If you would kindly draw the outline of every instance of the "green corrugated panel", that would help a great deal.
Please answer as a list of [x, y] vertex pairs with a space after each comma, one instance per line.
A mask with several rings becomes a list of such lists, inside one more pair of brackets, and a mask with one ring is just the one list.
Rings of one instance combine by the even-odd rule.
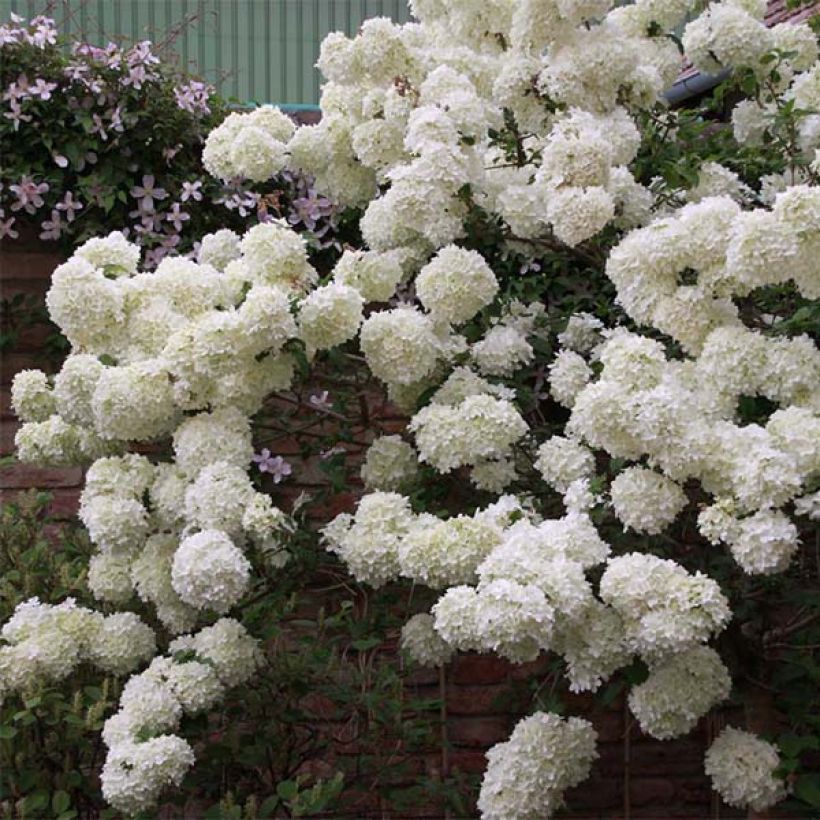
[[5, 22], [12, 11], [30, 18], [38, 14], [49, 14], [56, 19], [62, 32], [69, 38], [104, 45], [111, 40], [125, 42], [151, 39], [186, 67], [218, 86], [223, 94], [247, 100], [302, 104], [318, 103], [320, 76], [314, 67], [321, 41], [328, 32], [338, 30], [354, 35], [364, 20], [373, 16], [387, 16], [400, 23], [411, 19], [405, 0], [0, 0], [0, 19]]

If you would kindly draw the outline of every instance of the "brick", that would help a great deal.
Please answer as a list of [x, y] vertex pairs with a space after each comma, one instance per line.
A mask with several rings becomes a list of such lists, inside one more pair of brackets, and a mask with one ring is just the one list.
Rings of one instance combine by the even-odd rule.
[[79, 487], [82, 480], [82, 469], [78, 467], [70, 468], [42, 468], [26, 464], [13, 464], [0, 470], [0, 489], [36, 488], [41, 489], [63, 487]]
[[453, 749], [449, 755], [449, 764], [451, 771], [457, 770], [466, 773], [482, 773], [486, 770], [487, 762], [486, 756], [483, 751], [479, 751], [463, 749]]
[[697, 803], [708, 804], [713, 793], [711, 789], [710, 781], [702, 770], [703, 760], [704, 749], [701, 755], [700, 776], [682, 779], [681, 776], [685, 772], [670, 769], [669, 774], [675, 778], [678, 789], [678, 795], [680, 800], [688, 803]]
[[9, 299], [19, 294], [23, 294], [25, 296], [34, 297], [38, 305], [44, 305], [46, 294], [50, 286], [50, 281], [47, 279], [36, 279], [18, 278], [10, 273], [8, 277], [0, 277], [0, 288], [3, 298]]
[[548, 673], [550, 662], [550, 656], [542, 653], [535, 661], [511, 665], [510, 675], [513, 680], [528, 680], [546, 675]]
[[510, 694], [508, 688], [502, 685], [491, 685], [487, 686], [450, 686], [447, 690], [447, 706], [449, 714], [460, 715], [473, 715], [504, 714], [510, 711]]
[[658, 742], [631, 744], [630, 751], [630, 768], [634, 774], [645, 774], [675, 776], [688, 775], [699, 775], [703, 773], [703, 757], [705, 750], [702, 744], [686, 739], [682, 739], [672, 742]]
[[19, 424], [13, 420], [6, 418], [0, 422], [0, 454], [7, 455], [13, 452], [15, 448], [14, 441]]
[[[600, 709], [600, 705], [596, 703], [594, 695], [588, 692], [578, 693], [567, 692], [563, 696], [563, 700], [567, 708], [568, 712], [578, 715], [585, 715], [589, 713], [594, 709]], [[612, 708], [618, 710], [620, 707], [617, 700]]]
[[[602, 777], [595, 772], [590, 778], [565, 793], [565, 801], [569, 810], [567, 814], [574, 817], [576, 810], [603, 809], [608, 810], [620, 808], [622, 804], [622, 779]], [[610, 818], [616, 815], [607, 810], [606, 814], [598, 815]]]
[[357, 494], [349, 492], [334, 494], [326, 502], [322, 504], [321, 513], [321, 518], [328, 521], [343, 512], [352, 513], [355, 509], [358, 498]]
[[[46, 365], [51, 364], [48, 360], [48, 356], [46, 352], [49, 339], [59, 333], [59, 329], [55, 326], [45, 322], [39, 322], [35, 324], [20, 330], [14, 346], [15, 351], [23, 353], [33, 353], [42, 359], [42, 367], [46, 370]], [[49, 370], [57, 370], [53, 366]]]
[[632, 777], [629, 782], [630, 786], [630, 802], [635, 806], [647, 805], [656, 807], [666, 805], [675, 798], [676, 790], [673, 780], [668, 778], [638, 778]]
[[[697, 776], [703, 773], [704, 746], [691, 740], [682, 739], [669, 742], [645, 742], [629, 745], [629, 768], [632, 776]], [[604, 774], [611, 775], [623, 773], [625, 765], [625, 751], [623, 743], [601, 743], [599, 747], [599, 757], [595, 767]]]
[[455, 684], [490, 684], [499, 683], [507, 680], [510, 670], [510, 664], [503, 659], [488, 655], [467, 654], [458, 656], [453, 663], [452, 680]]
[[373, 791], [362, 791], [346, 790], [339, 797], [336, 804], [344, 813], [353, 813], [358, 817], [364, 817], [369, 816], [364, 812], [376, 812], [379, 810], [381, 801], [379, 795]]
[[4, 355], [0, 361], [0, 380], [4, 384], [11, 384], [14, 375], [21, 370], [26, 369], [38, 369], [42, 363], [42, 356], [36, 353], [13, 350], [13, 351]]
[[453, 744], [474, 747], [482, 747], [486, 748], [508, 738], [511, 730], [510, 720], [500, 717], [453, 717], [448, 722], [448, 738]]
[[619, 712], [604, 712], [590, 717], [601, 742], [622, 740], [624, 735], [625, 728], [623, 715]]
[[80, 489], [57, 489], [52, 492], [53, 497], [48, 507], [49, 513], [52, 517], [60, 519], [71, 519], [76, 517], [79, 507], [79, 501]]
[[64, 257], [56, 253], [46, 253], [34, 251], [0, 249], [0, 275], [3, 279], [10, 278], [41, 279], [50, 279], [54, 269], [64, 261]]
[[434, 685], [438, 687], [439, 677], [438, 669], [429, 667], [415, 667], [406, 673], [403, 679], [406, 686], [418, 687]]

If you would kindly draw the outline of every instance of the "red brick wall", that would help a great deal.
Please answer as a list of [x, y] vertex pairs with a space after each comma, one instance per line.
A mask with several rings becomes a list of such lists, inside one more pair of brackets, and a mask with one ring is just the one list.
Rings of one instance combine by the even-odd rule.
[[[42, 243], [22, 239], [12, 242], [0, 241], [0, 296], [5, 302], [20, 294], [31, 298], [31, 303], [42, 307], [52, 271], [63, 260], [60, 254]], [[18, 426], [10, 407], [10, 387], [14, 374], [23, 369], [38, 368], [49, 372], [55, 370], [55, 361], [46, 355], [44, 349], [46, 338], [53, 331], [45, 323], [38, 322], [23, 329], [11, 350], [0, 353], [0, 456], [7, 456], [14, 451], [14, 436]], [[0, 468], [0, 492], [6, 501], [19, 491], [30, 488], [46, 488], [53, 496], [50, 511], [56, 518], [69, 518], [75, 514], [83, 474], [79, 468], [56, 469], [14, 464]], [[33, 317], [33, 311], [29, 310], [29, 318]]]
[[[703, 720], [688, 738], [660, 743], [643, 735], [619, 698], [605, 709], [588, 696], [575, 696], [568, 699], [567, 712], [591, 719], [599, 734], [599, 756], [590, 779], [567, 794], [565, 816], [575, 818], [678, 817], [695, 818], [744, 816], [717, 803], [703, 772], [703, 753], [728, 717], [736, 725], [743, 725], [742, 713]], [[437, 777], [460, 772], [478, 775], [485, 769], [484, 751], [495, 743], [506, 739], [526, 704], [526, 682], [544, 676], [548, 659], [517, 667], [494, 657], [467, 655], [458, 657], [444, 672], [421, 670], [408, 674], [406, 684], [410, 696], [444, 699], [441, 747], [411, 762], [413, 771]], [[0, 247], [0, 284], [4, 300], [21, 293], [45, 296], [51, 271], [61, 261], [58, 255], [37, 244], [15, 243]], [[44, 488], [55, 495], [51, 510], [56, 517], [70, 518], [75, 512], [82, 477], [80, 469], [55, 470], [13, 465], [0, 469], [0, 489], [6, 499], [26, 487]], [[13, 351], [4, 355], [0, 370], [2, 427], [1, 454], [11, 453], [16, 424], [9, 406], [9, 388], [13, 375], [22, 368], [50, 368], [42, 349], [49, 329], [39, 324], [23, 333]], [[342, 800], [357, 817], [442, 817], [442, 810], [435, 805], [418, 805], [411, 814], [394, 812], [373, 793], [346, 793]], [[344, 740], [345, 725], [336, 725], [316, 702], [317, 721], [337, 740]], [[287, 495], [312, 487], [310, 475], [318, 480], [315, 469], [300, 464], [302, 486], [293, 481], [285, 490]], [[336, 743], [335, 759], [358, 754], [357, 744]], [[353, 493], [337, 498], [340, 507], [353, 505]], [[381, 414], [386, 426], [392, 424], [388, 407]], [[284, 441], [277, 451], [293, 458]], [[334, 758], [326, 761], [332, 773]]]

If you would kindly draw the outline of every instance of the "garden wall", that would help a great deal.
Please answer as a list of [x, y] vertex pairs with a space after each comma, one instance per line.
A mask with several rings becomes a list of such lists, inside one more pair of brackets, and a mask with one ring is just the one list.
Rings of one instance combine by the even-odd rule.
[[[688, 738], [661, 743], [644, 737], [626, 709], [620, 693], [606, 709], [587, 696], [569, 697], [569, 712], [590, 718], [598, 732], [600, 757], [589, 780], [568, 794], [566, 816], [575, 818], [678, 817], [698, 818], [744, 816], [719, 804], [703, 772], [703, 752], [727, 721], [742, 726], [744, 716], [727, 714], [705, 718]], [[517, 667], [494, 657], [462, 655], [442, 672], [419, 670], [405, 677], [409, 696], [443, 700], [444, 708], [430, 719], [440, 724], [441, 744], [411, 761], [407, 771], [441, 777], [460, 772], [477, 780], [485, 767], [484, 752], [489, 746], [506, 739], [548, 665], [549, 658]], [[59, 256], [42, 243], [20, 241], [0, 245], [0, 284], [4, 301], [25, 296], [29, 320], [37, 319], [53, 268], [61, 261]], [[22, 329], [11, 350], [3, 353], [0, 375], [2, 437], [0, 447], [3, 456], [11, 454], [16, 426], [10, 407], [10, 384], [14, 373], [25, 368], [54, 369], [54, 357], [46, 355], [46, 342], [51, 331], [43, 322], [34, 321]], [[51, 514], [61, 520], [75, 515], [82, 478], [80, 469], [40, 469], [13, 463], [0, 468], [0, 488], [6, 501], [26, 488], [40, 488], [52, 493]], [[348, 817], [441, 817], [445, 814], [436, 800], [396, 813], [373, 791], [346, 792], [341, 798]], [[326, 762], [329, 774], [346, 759], [349, 766], [364, 750], [349, 738], [350, 725], [335, 721], [331, 705], [318, 700], [311, 704], [319, 729], [332, 738], [335, 751]], [[312, 465], [298, 463], [298, 452], [289, 452], [285, 441], [277, 449], [294, 463], [294, 479], [282, 487], [288, 497], [315, 486], [316, 472]], [[355, 494], [341, 494], [341, 504], [353, 505]], [[394, 646], [378, 649], [395, 657]]]

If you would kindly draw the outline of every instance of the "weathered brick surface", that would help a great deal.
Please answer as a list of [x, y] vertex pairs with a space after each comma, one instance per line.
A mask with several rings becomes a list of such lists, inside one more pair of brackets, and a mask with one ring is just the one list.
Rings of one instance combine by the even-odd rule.
[[490, 656], [467, 655], [456, 658], [453, 662], [452, 677], [453, 683], [457, 685], [464, 684], [470, 685], [477, 684], [492, 684], [505, 682], [510, 671], [510, 665], [502, 659]]
[[0, 469], [0, 489], [25, 489], [33, 487], [45, 489], [75, 487], [79, 485], [82, 479], [82, 470], [78, 468], [40, 468], [25, 464], [19, 464]]
[[[60, 255], [36, 243], [0, 241], [0, 294], [4, 300], [10, 300], [18, 294], [26, 295], [42, 309], [53, 269], [63, 261]], [[48, 361], [44, 354], [45, 341], [53, 330], [40, 322], [22, 328], [13, 349], [4, 352], [0, 358], [0, 455], [9, 455], [14, 450], [14, 437], [18, 424], [12, 413], [10, 403], [10, 387], [14, 374], [23, 369], [47, 367]], [[26, 465], [14, 464], [0, 469], [0, 491], [4, 499], [13, 498], [17, 492], [33, 487], [48, 489], [54, 496], [50, 512], [60, 518], [69, 518], [76, 514], [78, 494], [82, 478], [82, 471], [76, 468], [62, 469], [43, 469]]]
[[459, 746], [487, 748], [492, 745], [501, 741], [506, 740], [512, 728], [512, 722], [508, 716], [483, 716], [467, 717], [453, 716], [448, 721], [448, 737], [454, 745]]

